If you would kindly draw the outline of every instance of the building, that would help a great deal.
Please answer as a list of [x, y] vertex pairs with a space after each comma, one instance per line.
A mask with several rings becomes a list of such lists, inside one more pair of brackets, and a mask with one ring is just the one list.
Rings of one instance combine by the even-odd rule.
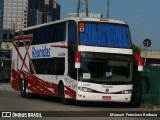
[[148, 51], [142, 50], [141, 51], [141, 56], [144, 60], [144, 62], [146, 57], [146, 65], [149, 66], [160, 66], [160, 51], [146, 50]]
[[10, 57], [10, 52], [12, 47], [11, 42], [12, 35], [11, 34], [13, 28], [16, 29], [22, 29], [26, 27], [27, 27], [27, 17], [28, 11], [27, 13], [28, 7], [28, 0], [0, 0], [0, 54], [6, 56]]
[[4, 4], [4, 0], [0, 0], [0, 43], [2, 41], [3, 37], [3, 12]]
[[45, 1], [43, 0], [28, 0], [28, 25], [26, 26], [30, 27], [28, 26], [33, 26], [38, 24], [42, 24], [42, 13], [44, 6]]
[[61, 6], [55, 1], [53, 2], [53, 6], [52, 13], [53, 11], [52, 17], [52, 21], [57, 20], [61, 19], [60, 18], [60, 12]]
[[28, 0], [4, 0], [4, 4], [3, 19], [3, 41], [9, 41], [11, 38], [12, 37], [8, 35], [11, 34], [11, 30], [14, 29], [22, 29], [27, 27], [27, 22], [28, 6]]
[[31, 26], [44, 23], [52, 21], [59, 20], [60, 18], [60, 5], [54, 0], [28, 0], [28, 27]]
[[0, 54], [2, 54], [9, 57], [12, 47], [10, 43], [12, 42], [12, 34], [13, 30], [22, 29], [31, 26], [60, 19], [60, 5], [54, 0], [0, 0]]
[[[47, 17], [46, 15], [47, 19], [47, 22], [58, 20], [60, 19], [60, 5], [54, 0], [45, 0], [45, 7], [44, 12], [47, 12]], [[45, 17], [46, 16], [42, 17], [45, 18]], [[45, 19], [44, 22], [46, 22]]]
[[13, 29], [17, 30], [18, 29], [22, 29], [27, 27], [52, 21], [60, 19], [60, 5], [54, 0], [0, 0], [0, 41], [3, 42], [11, 41], [11, 37], [12, 37], [11, 33]]

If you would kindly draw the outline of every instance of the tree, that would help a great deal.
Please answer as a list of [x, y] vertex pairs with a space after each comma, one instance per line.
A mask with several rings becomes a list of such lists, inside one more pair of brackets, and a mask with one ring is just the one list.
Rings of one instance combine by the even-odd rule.
[[[140, 54], [141, 52], [141, 50], [137, 45], [133, 44], [132, 43], [133, 53], [134, 54]], [[135, 65], [137, 70], [137, 64], [138, 64], [136, 59], [134, 58], [133, 63], [134, 67]]]
[[135, 53], [140, 54], [141, 52], [141, 50], [137, 45], [133, 44], [132, 45], [134, 55]]

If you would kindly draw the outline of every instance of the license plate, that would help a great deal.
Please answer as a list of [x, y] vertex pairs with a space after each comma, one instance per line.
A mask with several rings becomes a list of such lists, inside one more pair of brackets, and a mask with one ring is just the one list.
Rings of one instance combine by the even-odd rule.
[[111, 96], [102, 96], [102, 99], [105, 100], [111, 100]]

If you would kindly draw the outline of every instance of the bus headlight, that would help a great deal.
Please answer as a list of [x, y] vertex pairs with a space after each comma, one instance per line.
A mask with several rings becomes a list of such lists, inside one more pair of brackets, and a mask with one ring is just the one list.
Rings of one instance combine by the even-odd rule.
[[124, 90], [123, 89], [122, 94], [129, 94], [133, 92], [130, 90]]
[[82, 87], [78, 87], [78, 89], [84, 92], [93, 92], [93, 90], [89, 88]]

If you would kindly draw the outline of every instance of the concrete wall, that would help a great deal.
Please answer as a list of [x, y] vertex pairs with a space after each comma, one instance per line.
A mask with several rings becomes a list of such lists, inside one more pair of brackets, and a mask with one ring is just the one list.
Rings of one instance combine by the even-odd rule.
[[[149, 50], [148, 52], [147, 50], [147, 57], [146, 58], [160, 59], [160, 51], [153, 51]], [[141, 57], [144, 58], [145, 58], [146, 51], [142, 50], [141, 53]]]

